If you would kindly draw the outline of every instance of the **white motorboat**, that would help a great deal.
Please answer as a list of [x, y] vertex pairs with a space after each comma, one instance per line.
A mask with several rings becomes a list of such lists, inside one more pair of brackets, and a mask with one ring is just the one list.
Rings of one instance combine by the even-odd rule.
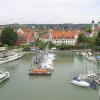
[[10, 77], [10, 73], [8, 72], [6, 72], [0, 71], [0, 83], [4, 81]]
[[86, 56], [88, 54], [85, 52], [81, 52], [81, 53], [82, 56]]
[[75, 52], [76, 55], [79, 55], [79, 52]]
[[93, 56], [86, 55], [86, 58], [90, 61], [97, 63], [97, 61], [95, 57]]
[[52, 47], [50, 51], [53, 52], [57, 50], [57, 48], [56, 47]]
[[92, 56], [92, 53], [90, 52], [87, 53], [89, 54], [87, 55]]
[[38, 50], [34, 47], [30, 47], [30, 51], [36, 51]]
[[14, 52], [10, 54], [11, 55], [5, 56], [0, 58], [0, 64], [1, 64], [13, 61], [14, 60], [18, 59], [22, 57], [22, 54], [19, 54]]
[[83, 87], [89, 87], [91, 85], [89, 83], [85, 81], [78, 77], [78, 78], [73, 79], [71, 82], [72, 84]]

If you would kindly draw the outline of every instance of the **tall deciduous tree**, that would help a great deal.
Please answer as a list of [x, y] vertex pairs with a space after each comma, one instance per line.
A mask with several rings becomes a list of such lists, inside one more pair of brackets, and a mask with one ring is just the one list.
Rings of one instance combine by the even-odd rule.
[[18, 37], [16, 31], [15, 33], [13, 28], [4, 28], [4, 29], [1, 33], [1, 41], [3, 44], [14, 45], [16, 44], [17, 38]]
[[77, 41], [78, 44], [84, 44], [85, 42], [85, 38], [86, 38], [84, 34], [82, 33], [80, 34], [79, 35]]
[[100, 46], [100, 31], [99, 31], [97, 36], [96, 39], [96, 46]]

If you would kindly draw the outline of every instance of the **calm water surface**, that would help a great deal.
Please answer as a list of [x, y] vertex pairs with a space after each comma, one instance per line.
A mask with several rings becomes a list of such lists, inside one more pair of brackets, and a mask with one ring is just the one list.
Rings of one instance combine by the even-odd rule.
[[24, 55], [22, 59], [9, 63], [1, 65], [0, 64], [0, 69], [9, 71], [11, 74], [11, 75], [10, 79], [1, 84], [0, 85], [0, 100], [97, 100], [97, 90], [94, 90], [90, 88], [84, 88], [72, 85], [71, 83], [70, 85], [70, 77], [76, 73], [74, 72], [80, 73], [86, 70], [91, 70], [96, 71], [100, 69], [100, 65], [97, 65], [88, 61], [83, 57], [84, 58], [74, 55], [73, 53], [65, 51], [61, 52], [57, 52], [56, 55], [56, 59], [54, 62], [54, 63], [56, 67], [51, 77], [45, 76], [30, 76], [28, 75], [28, 71], [31, 65], [31, 63], [35, 55], [31, 54], [28, 54]]

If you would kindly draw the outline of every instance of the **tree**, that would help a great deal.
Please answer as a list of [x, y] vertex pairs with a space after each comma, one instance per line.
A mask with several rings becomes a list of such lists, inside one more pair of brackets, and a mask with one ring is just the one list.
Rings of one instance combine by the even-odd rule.
[[86, 38], [84, 34], [82, 33], [80, 34], [79, 35], [77, 41], [78, 44], [84, 44], [85, 42], [85, 38]]
[[99, 31], [97, 36], [96, 39], [96, 46], [100, 46], [100, 31]]
[[18, 37], [16, 31], [15, 33], [13, 28], [4, 28], [4, 29], [1, 33], [1, 41], [3, 44], [14, 45], [16, 44], [17, 38]]
[[36, 41], [35, 41], [34, 45], [42, 50], [44, 49], [46, 45], [45, 42], [41, 41], [42, 40], [38, 40]]
[[93, 45], [91, 46], [95, 45], [95, 38], [96, 40], [95, 36], [91, 37], [86, 37], [85, 35], [85, 44], [88, 45]]
[[86, 31], [87, 32], [91, 33], [92, 32], [91, 28], [87, 28]]
[[53, 42], [49, 41], [49, 46], [50, 50], [51, 48], [56, 46]]

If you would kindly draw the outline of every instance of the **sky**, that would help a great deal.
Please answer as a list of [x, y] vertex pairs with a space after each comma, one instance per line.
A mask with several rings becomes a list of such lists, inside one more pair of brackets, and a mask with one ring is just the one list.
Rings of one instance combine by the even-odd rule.
[[73, 24], [82, 23], [92, 23], [90, 22], [94, 19], [96, 23], [100, 20], [100, 0], [0, 0], [0, 24], [10, 24], [14, 23], [25, 24], [31, 23], [32, 24], [54, 24], [71, 23], [75, 23]]

